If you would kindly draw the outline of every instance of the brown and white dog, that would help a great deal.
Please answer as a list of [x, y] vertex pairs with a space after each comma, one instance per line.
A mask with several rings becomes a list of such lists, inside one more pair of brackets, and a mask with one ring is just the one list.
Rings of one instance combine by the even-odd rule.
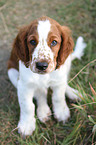
[[86, 46], [86, 45], [83, 41], [83, 37], [79, 37], [76, 44], [75, 50], [72, 54], [74, 43], [71, 36], [69, 27], [63, 26], [62, 26], [54, 20], [48, 17], [42, 17], [38, 19], [33, 21], [32, 23], [27, 26], [23, 27], [19, 32], [17, 36], [14, 41], [13, 47], [10, 58], [8, 64], [8, 74], [9, 78], [14, 86], [17, 88], [17, 92], [20, 108], [20, 120], [18, 124], [18, 132], [25, 136], [27, 135], [31, 135], [32, 133], [35, 129], [35, 107], [33, 103], [33, 96], [36, 98], [38, 107], [37, 110], [37, 115], [40, 120], [40, 121], [44, 122], [48, 120], [51, 113], [50, 109], [47, 104], [47, 90], [49, 86], [53, 90], [52, 99], [53, 106], [54, 116], [58, 121], [62, 121], [65, 122], [70, 116], [70, 112], [65, 100], [65, 92], [69, 98], [73, 100], [75, 100], [79, 99], [78, 95], [78, 91], [68, 86], [67, 81], [71, 65], [71, 61], [76, 58], [80, 59], [83, 54], [83, 51]]

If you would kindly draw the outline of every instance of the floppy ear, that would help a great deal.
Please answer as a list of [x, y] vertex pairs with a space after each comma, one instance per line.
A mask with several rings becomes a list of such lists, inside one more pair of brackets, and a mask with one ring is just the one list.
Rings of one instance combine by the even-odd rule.
[[59, 68], [65, 61], [68, 56], [73, 50], [74, 43], [72, 38], [71, 35], [71, 31], [68, 27], [64, 26], [61, 26], [61, 38], [62, 40], [60, 49], [58, 54], [57, 63], [57, 68]]
[[23, 27], [19, 32], [17, 36], [14, 41], [13, 46], [14, 51], [18, 59], [19, 59], [26, 63], [28, 60], [29, 62], [29, 52], [27, 44], [27, 40], [28, 28], [27, 27]]

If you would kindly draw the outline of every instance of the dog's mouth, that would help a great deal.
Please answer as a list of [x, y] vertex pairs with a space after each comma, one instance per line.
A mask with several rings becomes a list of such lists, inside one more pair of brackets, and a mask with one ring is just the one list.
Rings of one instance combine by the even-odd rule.
[[51, 72], [55, 70], [55, 66], [53, 60], [52, 62], [44, 61], [36, 61], [32, 63], [31, 62], [30, 67], [31, 71], [35, 73], [42, 74], [46, 74]]
[[37, 70], [35, 73], [42, 74], [47, 74], [49, 72]]
[[35, 69], [30, 68], [33, 73], [41, 74], [45, 74], [50, 73], [46, 70], [39, 70], [35, 68]]

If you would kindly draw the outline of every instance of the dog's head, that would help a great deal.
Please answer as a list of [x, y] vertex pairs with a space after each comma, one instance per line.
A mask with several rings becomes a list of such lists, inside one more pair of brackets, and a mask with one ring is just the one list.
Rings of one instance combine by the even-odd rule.
[[39, 19], [34, 21], [29, 25], [25, 27], [22, 28], [19, 32], [14, 42], [13, 46], [15, 50], [15, 52], [19, 60], [23, 61], [27, 67], [31, 67], [30, 68], [34, 73], [38, 73], [42, 74], [51, 72], [56, 69], [57, 69], [63, 64], [70, 53], [72, 52], [74, 44], [70, 34], [70, 30], [68, 27], [64, 26], [62, 26], [54, 20], [50, 18], [46, 17], [43, 17]]

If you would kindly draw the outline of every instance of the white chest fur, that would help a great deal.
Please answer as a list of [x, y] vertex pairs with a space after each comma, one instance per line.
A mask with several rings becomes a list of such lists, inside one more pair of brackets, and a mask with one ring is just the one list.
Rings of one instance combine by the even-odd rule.
[[22, 63], [24, 62], [19, 61], [19, 80], [23, 82], [24, 82], [24, 84], [28, 85], [32, 85], [32, 87], [40, 87], [38, 88], [43, 87], [48, 88], [50, 86], [57, 85], [58, 83], [61, 84], [67, 81], [67, 76], [70, 69], [71, 63], [70, 56], [69, 56], [64, 64], [58, 69], [53, 71], [53, 72], [46, 74], [41, 74], [33, 73], [30, 68], [26, 68], [24, 64]]

